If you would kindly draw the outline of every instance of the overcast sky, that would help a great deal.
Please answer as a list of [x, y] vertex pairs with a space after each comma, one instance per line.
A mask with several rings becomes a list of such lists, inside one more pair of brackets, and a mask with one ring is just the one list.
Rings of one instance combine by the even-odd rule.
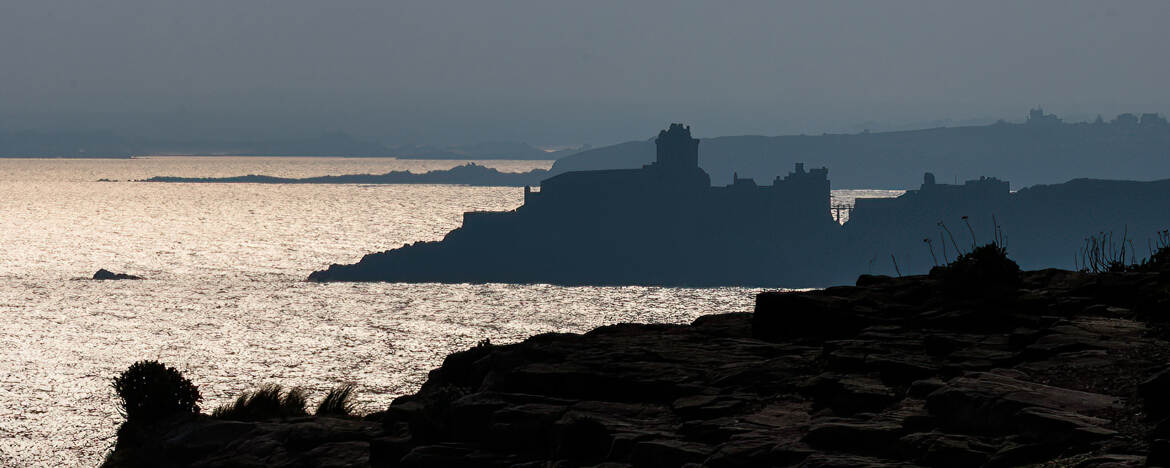
[[276, 136], [341, 130], [393, 143], [522, 140], [538, 144], [606, 143], [649, 136], [671, 121], [691, 122], [699, 135], [815, 133], [942, 120], [1019, 119], [1037, 103], [1058, 114], [1077, 117], [1170, 109], [1170, 3], [1163, 1], [868, 1], [864, 2], [508, 0], [483, 1], [251, 0], [3, 0], [0, 17], [0, 128], [98, 128], [126, 133], [189, 136]]

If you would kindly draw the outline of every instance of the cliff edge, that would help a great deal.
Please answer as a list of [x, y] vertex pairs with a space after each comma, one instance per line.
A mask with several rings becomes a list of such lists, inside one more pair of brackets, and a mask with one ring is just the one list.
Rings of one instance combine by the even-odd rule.
[[106, 466], [156, 465], [195, 466], [227, 465], [576, 467], [581, 466], [1012, 466], [1056, 461], [1053, 466], [1159, 466], [1170, 457], [1170, 390], [1170, 337], [1165, 328], [1170, 295], [1170, 273], [1148, 271], [1092, 274], [1055, 270], [1023, 272], [1010, 288], [956, 288], [944, 274], [898, 278], [862, 276], [855, 285], [808, 292], [759, 294], [755, 312], [700, 317], [690, 325], [612, 325], [581, 334], [542, 334], [512, 345], [483, 345], [448, 356], [417, 393], [399, 398], [385, 411], [357, 419], [311, 417], [255, 422], [224, 421], [202, 416], [174, 419], [146, 426], [124, 426]]

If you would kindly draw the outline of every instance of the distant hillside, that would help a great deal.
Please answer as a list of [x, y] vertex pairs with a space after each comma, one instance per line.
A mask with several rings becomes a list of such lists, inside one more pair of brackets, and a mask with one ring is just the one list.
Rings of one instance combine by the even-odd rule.
[[[387, 148], [379, 143], [358, 138], [343, 132], [331, 132], [312, 137], [294, 139], [235, 142], [220, 145], [208, 144], [192, 144], [190, 154], [201, 154], [200, 149], [214, 154], [248, 156], [329, 156], [374, 157], [392, 156]], [[167, 142], [155, 144], [161, 151], [167, 151]]]
[[[1157, 114], [1124, 114], [1110, 122], [1065, 124], [1051, 114], [1036, 113], [1024, 124], [997, 123], [989, 125], [875, 133], [780, 136], [728, 136], [702, 139], [699, 148], [701, 166], [710, 174], [713, 184], [730, 184], [733, 173], [765, 183], [788, 172], [796, 161], [811, 167], [828, 166], [833, 188], [904, 188], [918, 186], [923, 172], [932, 171], [941, 181], [964, 180], [986, 175], [1008, 180], [1016, 187], [1059, 182], [1082, 177], [1148, 180], [1170, 177], [1170, 125]], [[619, 144], [585, 151], [557, 160], [550, 172], [640, 167], [654, 159], [654, 143], [649, 140]]]

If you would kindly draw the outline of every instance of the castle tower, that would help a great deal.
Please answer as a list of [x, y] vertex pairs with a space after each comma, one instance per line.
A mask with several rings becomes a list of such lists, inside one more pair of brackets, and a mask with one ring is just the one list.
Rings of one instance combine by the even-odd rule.
[[661, 131], [655, 140], [657, 151], [656, 165], [663, 169], [686, 169], [698, 167], [698, 139], [692, 138], [689, 126], [685, 126], [679, 123], [672, 123], [668, 129]]

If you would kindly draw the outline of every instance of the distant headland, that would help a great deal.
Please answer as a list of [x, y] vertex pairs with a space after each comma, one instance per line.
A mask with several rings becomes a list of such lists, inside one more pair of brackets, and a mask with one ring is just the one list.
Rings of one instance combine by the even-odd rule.
[[525, 204], [510, 212], [465, 212], [463, 225], [438, 242], [420, 242], [373, 254], [352, 265], [333, 265], [308, 277], [313, 281], [498, 282], [573, 284], [642, 284], [695, 286], [756, 286], [819, 287], [848, 282], [859, 272], [894, 274], [922, 272], [1003, 233], [1015, 258], [1026, 268], [1072, 267], [1086, 236], [1108, 231], [1142, 244], [1165, 228], [1166, 218], [1155, 214], [1170, 212], [1170, 180], [1139, 182], [1080, 179], [1057, 185], [1031, 187], [1012, 193], [1008, 182], [987, 177], [957, 185], [939, 183], [928, 172], [921, 187], [895, 199], [858, 199], [849, 222], [840, 226], [830, 214], [830, 185], [827, 168], [808, 169], [796, 162], [793, 171], [765, 186], [735, 174], [728, 186], [713, 186], [699, 159], [699, 140], [692, 137], [689, 127], [674, 123], [656, 137], [656, 160], [640, 168], [565, 172], [543, 180], [538, 188], [525, 187]]
[[256, 175], [215, 178], [202, 178], [159, 176], [141, 180], [141, 182], [206, 183], [263, 183], [286, 184], [454, 184], [478, 186], [522, 186], [534, 184], [549, 175], [549, 171], [542, 169], [535, 169], [522, 173], [505, 172], [473, 163], [468, 163], [445, 170], [435, 170], [422, 173], [415, 173], [407, 171], [393, 171], [381, 174], [361, 174], [335, 175], [301, 178], [290, 178]]

